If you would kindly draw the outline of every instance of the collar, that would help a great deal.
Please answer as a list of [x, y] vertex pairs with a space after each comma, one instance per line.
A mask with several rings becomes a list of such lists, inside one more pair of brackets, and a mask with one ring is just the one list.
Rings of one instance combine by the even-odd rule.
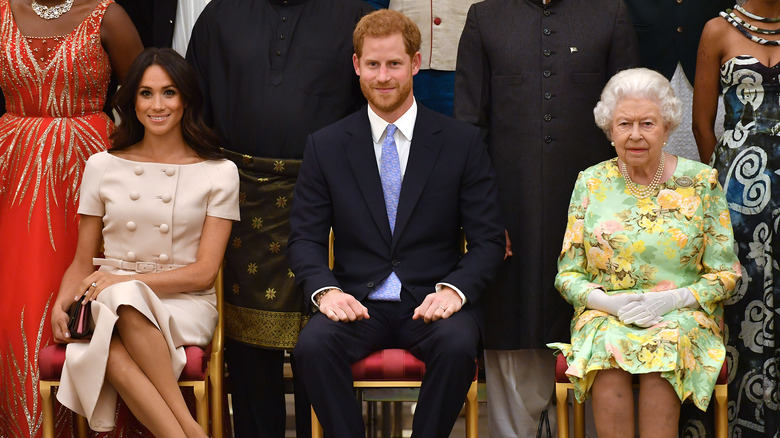
[[[414, 99], [411, 107], [397, 120], [393, 123], [404, 137], [411, 143], [417, 114], [417, 108], [416, 99]], [[372, 136], [374, 143], [382, 143], [384, 135], [388, 122], [383, 119], [372, 110], [370, 105], [367, 105], [368, 111], [368, 116], [370, 124]]]

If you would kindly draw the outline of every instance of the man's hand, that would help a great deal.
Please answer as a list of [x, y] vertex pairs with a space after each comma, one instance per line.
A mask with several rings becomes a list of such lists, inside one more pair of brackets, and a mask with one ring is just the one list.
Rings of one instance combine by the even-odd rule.
[[462, 300], [458, 293], [449, 287], [444, 286], [437, 292], [427, 295], [422, 304], [415, 309], [412, 319], [416, 319], [423, 318], [424, 322], [428, 323], [449, 317], [460, 310], [462, 306]]
[[332, 289], [320, 299], [319, 308], [320, 312], [333, 321], [351, 322], [356, 320], [369, 319], [368, 309], [364, 306], [356, 299], [351, 295], [337, 289]]
[[505, 241], [506, 239], [505, 247], [505, 251], [504, 260], [505, 260], [513, 255], [510, 238], [509, 237], [508, 232], [509, 231], [505, 230]]

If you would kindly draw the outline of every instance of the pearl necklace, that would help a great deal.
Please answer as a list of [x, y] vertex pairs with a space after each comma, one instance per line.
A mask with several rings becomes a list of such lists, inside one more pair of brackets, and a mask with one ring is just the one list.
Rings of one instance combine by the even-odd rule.
[[636, 184], [631, 179], [627, 171], [625, 163], [621, 161], [620, 169], [626, 183], [626, 186], [631, 193], [633, 195], [638, 198], [643, 199], [655, 193], [663, 174], [665, 162], [665, 153], [662, 152], [661, 159], [654, 176], [649, 185], [648, 185], [643, 189], [639, 189]]
[[49, 7], [44, 5], [39, 4], [36, 0], [32, 0], [31, 6], [33, 10], [39, 17], [47, 20], [56, 19], [70, 10], [75, 0], [65, 0], [65, 2], [56, 6]]

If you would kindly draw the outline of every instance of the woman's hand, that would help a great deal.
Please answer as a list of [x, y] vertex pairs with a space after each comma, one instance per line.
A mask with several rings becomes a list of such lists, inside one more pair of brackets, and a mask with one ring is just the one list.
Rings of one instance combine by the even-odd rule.
[[603, 311], [618, 317], [619, 310], [630, 303], [641, 300], [642, 296], [641, 294], [623, 293], [608, 295], [601, 289], [593, 289], [589, 294], [587, 300], [587, 307], [591, 309]]
[[66, 343], [75, 341], [70, 336], [68, 329], [69, 316], [66, 310], [56, 304], [52, 308], [52, 315], [51, 319], [52, 325], [53, 338], [56, 343]]
[[74, 297], [74, 301], [78, 301], [82, 295], [86, 295], [86, 299], [93, 302], [103, 290], [115, 284], [133, 280], [133, 275], [119, 275], [111, 274], [99, 271], [95, 271], [79, 283], [78, 290], [75, 291]]

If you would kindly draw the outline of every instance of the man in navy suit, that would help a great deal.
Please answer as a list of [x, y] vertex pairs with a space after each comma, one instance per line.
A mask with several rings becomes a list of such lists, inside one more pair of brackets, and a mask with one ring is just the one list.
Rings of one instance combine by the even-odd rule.
[[[297, 282], [319, 310], [300, 334], [294, 353], [313, 406], [328, 437], [348, 438], [365, 436], [361, 408], [353, 395], [350, 365], [380, 348], [405, 348], [427, 364], [413, 425], [414, 437], [448, 437], [474, 375], [482, 315], [478, 304], [480, 295], [504, 256], [504, 228], [501, 222], [493, 171], [479, 129], [434, 112], [416, 103], [412, 91], [412, 76], [420, 70], [420, 33], [415, 24], [397, 11], [379, 10], [364, 17], [355, 28], [353, 64], [369, 106], [309, 136], [293, 199], [288, 255]], [[335, 265], [332, 271], [328, 268], [328, 235], [333, 228]], [[460, 249], [461, 232], [465, 233], [469, 251], [462, 256]]]

